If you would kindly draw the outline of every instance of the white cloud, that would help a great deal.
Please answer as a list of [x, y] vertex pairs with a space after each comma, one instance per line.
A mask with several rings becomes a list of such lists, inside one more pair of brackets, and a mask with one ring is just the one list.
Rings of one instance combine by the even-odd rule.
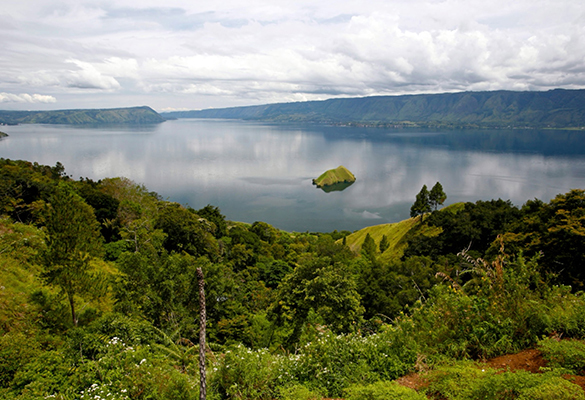
[[65, 79], [67, 86], [69, 87], [85, 89], [94, 89], [111, 90], [120, 88], [119, 82], [114, 78], [110, 76], [107, 76], [101, 73], [96, 66], [88, 62], [84, 62], [79, 60], [72, 59], [66, 61], [66, 62], [75, 64], [80, 70], [70, 71], [69, 72]]
[[10, 102], [19, 103], [56, 103], [56, 98], [50, 95], [30, 94], [23, 93], [19, 94], [15, 94], [11, 93], [1, 92], [0, 95], [0, 103]]
[[541, 1], [535, 6], [531, 0], [507, 1], [412, 0], [355, 2], [347, 0], [311, 2], [304, 0], [295, 2], [250, 0], [244, 3], [234, 0], [193, 2], [170, 0], [162, 7], [155, 0], [144, 0], [138, 8], [132, 0], [114, 2], [33, 0], [25, 2], [9, 0], [0, 13], [0, 20], [8, 22], [0, 30], [0, 40], [5, 46], [0, 52], [0, 91], [15, 92], [54, 91], [82, 96], [84, 92], [91, 93], [98, 107], [114, 96], [134, 97], [143, 103], [160, 104], [164, 107], [193, 108], [364, 95], [502, 89], [541, 90], [557, 87], [585, 88], [585, 7], [573, 0]]

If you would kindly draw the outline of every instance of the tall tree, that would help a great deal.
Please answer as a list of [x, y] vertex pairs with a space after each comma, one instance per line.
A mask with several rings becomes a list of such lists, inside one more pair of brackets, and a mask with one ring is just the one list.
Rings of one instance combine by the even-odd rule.
[[444, 203], [447, 197], [445, 193], [441, 184], [438, 181], [432, 188], [429, 194], [429, 203], [432, 210], [436, 211], [440, 205]]
[[423, 185], [420, 191], [416, 196], [415, 201], [410, 210], [410, 216], [414, 218], [415, 217], [421, 214], [421, 223], [424, 216], [424, 214], [431, 211], [430, 199], [429, 201], [430, 195], [426, 185]]
[[100, 277], [91, 271], [90, 262], [92, 257], [100, 255], [102, 250], [102, 240], [99, 223], [96, 219], [92, 208], [81, 199], [68, 184], [61, 183], [56, 189], [54, 194], [50, 197], [46, 220], [47, 248], [43, 259], [45, 268], [44, 275], [48, 282], [57, 286], [65, 293], [69, 303], [73, 324], [77, 326], [78, 320], [75, 307], [75, 296], [82, 293], [94, 291], [99, 289]]
[[379, 244], [380, 253], [383, 253], [389, 248], [390, 244], [388, 238], [386, 235], [383, 235], [381, 240]]
[[375, 262], [376, 258], [377, 247], [374, 240], [368, 232], [367, 234], [362, 245], [362, 249], [361, 251], [364, 256], [371, 262]]
[[321, 257], [298, 265], [281, 283], [278, 289], [275, 300], [270, 310], [271, 316], [280, 325], [290, 323], [293, 331], [288, 339], [289, 345], [295, 344], [299, 338], [311, 311], [314, 311], [333, 332], [339, 333], [353, 330], [361, 320], [364, 309], [361, 304], [361, 298], [357, 291], [357, 282], [346, 266], [339, 264], [331, 265], [329, 257]]

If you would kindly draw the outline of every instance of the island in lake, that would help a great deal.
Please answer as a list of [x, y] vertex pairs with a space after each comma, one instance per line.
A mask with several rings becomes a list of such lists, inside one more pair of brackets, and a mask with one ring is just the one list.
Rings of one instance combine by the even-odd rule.
[[340, 166], [335, 169], [328, 170], [312, 181], [314, 185], [320, 188], [326, 192], [336, 191], [340, 191], [345, 189], [350, 186], [354, 183], [356, 179], [353, 173], [343, 166]]

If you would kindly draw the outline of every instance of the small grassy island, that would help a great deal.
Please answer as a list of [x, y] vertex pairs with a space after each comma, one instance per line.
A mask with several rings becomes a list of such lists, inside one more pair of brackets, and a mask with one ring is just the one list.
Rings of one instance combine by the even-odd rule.
[[313, 179], [313, 184], [327, 192], [335, 190], [342, 190], [354, 183], [356, 179], [352, 172], [343, 166], [340, 166], [335, 169], [328, 170], [315, 179]]
[[7, 134], [1, 131], [0, 132], [0, 139], [8, 136]]

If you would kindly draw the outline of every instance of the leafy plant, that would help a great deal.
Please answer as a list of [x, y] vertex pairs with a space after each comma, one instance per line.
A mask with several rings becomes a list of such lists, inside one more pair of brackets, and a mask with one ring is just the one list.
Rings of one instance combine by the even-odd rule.
[[428, 399], [425, 395], [418, 393], [414, 390], [400, 385], [395, 382], [380, 381], [367, 385], [354, 385], [346, 389], [347, 396], [346, 397], [347, 400], [424, 400]]
[[548, 366], [554, 368], [563, 368], [570, 371], [571, 373], [581, 375], [585, 374], [585, 342], [574, 340], [558, 340], [551, 338], [546, 338], [538, 342], [538, 347], [547, 363]]

